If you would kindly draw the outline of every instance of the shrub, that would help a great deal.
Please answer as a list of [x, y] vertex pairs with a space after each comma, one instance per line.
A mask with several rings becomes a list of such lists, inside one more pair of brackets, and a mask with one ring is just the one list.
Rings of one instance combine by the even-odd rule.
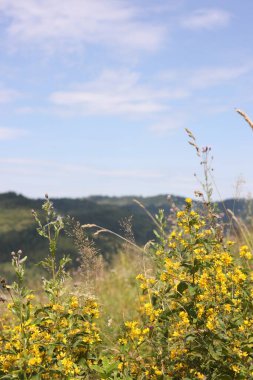
[[36, 213], [34, 215], [38, 225], [38, 233], [49, 241], [49, 256], [41, 263], [48, 271], [50, 275], [48, 279], [43, 279], [43, 290], [44, 294], [39, 297], [46, 302], [33, 301], [35, 296], [32, 291], [26, 288], [24, 284], [24, 265], [26, 260], [21, 251], [12, 254], [12, 262], [18, 280], [9, 287], [3, 279], [2, 286], [8, 291], [11, 301], [8, 306], [13, 318], [10, 324], [4, 323], [0, 338], [1, 345], [0, 364], [0, 378], [5, 379], [67, 379], [88, 378], [93, 373], [91, 366], [96, 358], [96, 351], [100, 338], [98, 329], [94, 321], [99, 315], [97, 302], [92, 298], [86, 298], [70, 293], [65, 283], [66, 275], [65, 266], [70, 260], [64, 256], [57, 265], [55, 256], [58, 238], [63, 225], [62, 219], [56, 215], [51, 202], [47, 199], [43, 206], [46, 216], [46, 224], [42, 225]]
[[154, 277], [141, 274], [137, 276], [142, 291], [140, 313], [140, 321], [126, 321], [124, 335], [119, 339], [120, 353], [117, 358], [121, 361], [118, 367], [122, 378], [147, 379], [171, 379], [175, 380], [200, 379], [253, 379], [253, 336], [252, 327], [253, 293], [252, 289], [253, 275], [250, 262], [252, 255], [247, 246], [242, 246], [238, 256], [231, 252], [233, 243], [223, 239], [219, 225], [214, 226], [213, 219], [203, 217], [193, 210], [191, 199], [186, 199], [185, 210], [177, 212], [177, 228], [167, 236], [164, 229], [165, 222], [163, 214], [158, 217], [161, 227], [157, 235], [160, 241], [153, 246], [153, 257], [156, 267]]

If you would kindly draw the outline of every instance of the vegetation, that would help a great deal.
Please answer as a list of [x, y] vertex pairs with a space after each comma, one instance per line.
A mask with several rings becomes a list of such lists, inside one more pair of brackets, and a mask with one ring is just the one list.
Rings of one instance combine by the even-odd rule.
[[[12, 253], [12, 266], [16, 279], [12, 282], [2, 278], [0, 332], [0, 379], [16, 379], [25, 380], [54, 379], [69, 380], [74, 379], [199, 380], [232, 380], [253, 379], [253, 264], [251, 222], [250, 213], [243, 221], [235, 213], [236, 207], [229, 211], [224, 207], [225, 217], [221, 215], [219, 207], [211, 203], [212, 189], [210, 175], [209, 148], [200, 149], [192, 133], [187, 131], [191, 143], [200, 157], [204, 172], [202, 189], [195, 194], [201, 199], [195, 203], [188, 197], [180, 207], [173, 203], [170, 215], [160, 209], [154, 217], [150, 205], [138, 204], [150, 219], [154, 238], [143, 245], [136, 241], [129, 217], [121, 221], [122, 236], [116, 230], [93, 220], [77, 222], [75, 218], [60, 216], [47, 196], [42, 206], [42, 211], [32, 211], [33, 225], [40, 237], [48, 245], [48, 255], [42, 258], [39, 264], [43, 271], [43, 278], [31, 284], [26, 279], [27, 274], [25, 266], [28, 258], [20, 251]], [[121, 239], [120, 251], [106, 263], [92, 240], [109, 235], [108, 244], [114, 239]], [[70, 270], [70, 257], [60, 253], [65, 241], [59, 239], [64, 231], [64, 239], [71, 238], [74, 244], [78, 267]], [[91, 210], [96, 200], [96, 207], [108, 207], [112, 199], [97, 197], [90, 201], [78, 200], [79, 208], [83, 201]], [[56, 200], [57, 209], [65, 213], [73, 206], [74, 200]], [[8, 194], [23, 210], [33, 201], [14, 194]], [[17, 232], [25, 229], [30, 223], [24, 218]], [[115, 209], [126, 206], [126, 197], [120, 206], [109, 206]], [[8, 223], [3, 227], [8, 231]]]
[[[55, 209], [59, 215], [73, 217], [82, 224], [93, 223], [104, 227], [114, 231], [119, 234], [123, 233], [121, 222], [132, 217], [132, 228], [136, 243], [142, 245], [154, 238], [153, 230], [155, 226], [153, 222], [142, 208], [134, 201], [133, 197], [107, 197], [97, 196], [83, 199], [52, 199]], [[43, 199], [36, 200], [30, 199], [12, 192], [0, 194], [0, 262], [5, 264], [0, 266], [0, 275], [5, 276], [7, 272], [11, 275], [9, 263], [10, 252], [20, 248], [29, 255], [29, 259], [28, 266], [33, 266], [47, 255], [47, 245], [45, 241], [37, 236], [36, 225], [33, 217], [31, 211], [33, 209], [39, 212]], [[171, 205], [174, 204], [179, 208], [183, 207], [184, 198], [173, 196], [169, 199], [164, 195], [144, 198], [140, 197], [136, 198], [148, 211], [154, 215], [162, 208], [168, 215], [171, 211]], [[249, 214], [249, 208], [252, 208], [253, 202], [250, 200], [238, 199], [240, 200], [232, 199], [222, 202], [217, 202], [217, 208], [223, 212], [224, 208], [233, 210], [235, 215], [245, 220]], [[119, 251], [121, 245], [121, 241], [105, 234], [102, 238], [96, 239], [96, 245], [106, 259], [111, 259], [113, 255]], [[78, 253], [64, 230], [59, 239], [58, 244], [59, 252], [64, 252], [69, 254], [72, 259], [72, 266], [78, 267]], [[224, 222], [228, 221], [226, 214]]]

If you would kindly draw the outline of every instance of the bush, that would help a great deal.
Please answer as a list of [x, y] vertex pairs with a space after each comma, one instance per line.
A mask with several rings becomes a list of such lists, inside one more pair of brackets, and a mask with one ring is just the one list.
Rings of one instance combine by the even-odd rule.
[[43, 293], [40, 297], [44, 302], [38, 300], [33, 304], [34, 295], [32, 291], [26, 288], [24, 284], [24, 265], [27, 257], [22, 257], [22, 252], [12, 253], [12, 263], [18, 280], [10, 286], [2, 279], [2, 287], [8, 291], [11, 301], [8, 306], [13, 318], [8, 325], [4, 320], [1, 332], [0, 379], [65, 379], [88, 378], [94, 372], [91, 368], [97, 355], [96, 350], [101, 337], [94, 321], [99, 315], [97, 303], [94, 299], [70, 294], [65, 282], [67, 275], [65, 271], [65, 266], [70, 260], [64, 256], [57, 265], [56, 258], [56, 251], [59, 234], [63, 226], [63, 220], [55, 214], [51, 201], [47, 199], [43, 206], [46, 216], [46, 224], [42, 225], [36, 213], [34, 215], [38, 225], [38, 233], [48, 240], [50, 254], [41, 264], [47, 269], [50, 275], [48, 279], [43, 279]]
[[184, 380], [191, 379], [253, 379], [253, 364], [252, 357], [253, 337], [252, 326], [253, 296], [252, 285], [253, 279], [250, 261], [252, 256], [248, 246], [241, 246], [240, 255], [232, 254], [231, 249], [233, 242], [224, 240], [219, 225], [214, 225], [215, 214], [206, 219], [193, 210], [191, 199], [186, 199], [185, 210], [177, 212], [177, 228], [167, 236], [164, 230], [164, 216], [160, 215], [159, 243], [154, 245], [153, 254], [155, 265], [155, 275], [151, 277], [141, 274], [137, 276], [142, 292], [140, 312], [141, 320], [126, 322], [124, 335], [119, 339], [121, 349], [119, 369], [123, 378]]

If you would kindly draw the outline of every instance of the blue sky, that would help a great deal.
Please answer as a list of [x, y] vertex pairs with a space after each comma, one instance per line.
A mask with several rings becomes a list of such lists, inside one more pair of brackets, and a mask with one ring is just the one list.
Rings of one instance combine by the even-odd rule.
[[81, 197], [95, 194], [114, 195], [139, 195], [174, 194], [191, 196], [199, 186], [193, 174], [197, 172], [201, 178], [201, 169], [194, 151], [188, 144], [184, 128], [191, 129], [200, 145], [212, 146], [215, 182], [223, 198], [234, 196], [237, 178], [245, 179], [240, 196], [246, 196], [253, 188], [252, 152], [253, 136], [249, 127], [234, 109], [238, 107], [253, 117], [253, 75], [252, 26], [253, 0], [236, 1], [170, 0], [41, 0], [0, 0], [0, 176], [0, 192], [12, 190], [31, 197], [42, 197], [46, 191], [51, 196]]

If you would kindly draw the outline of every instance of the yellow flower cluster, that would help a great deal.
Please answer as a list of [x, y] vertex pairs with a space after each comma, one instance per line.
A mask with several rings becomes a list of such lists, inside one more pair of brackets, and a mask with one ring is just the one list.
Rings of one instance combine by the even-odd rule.
[[[28, 305], [29, 318], [23, 317], [24, 321], [13, 328], [9, 327], [2, 331], [0, 362], [0, 374], [7, 374], [16, 372], [22, 369], [22, 374], [28, 378], [39, 374], [41, 379], [64, 378], [75, 379], [80, 375], [85, 375], [89, 366], [87, 361], [80, 364], [80, 360], [88, 357], [94, 350], [96, 344], [101, 341], [98, 329], [93, 319], [98, 317], [98, 306], [94, 299], [86, 299], [83, 304], [75, 295], [67, 300], [60, 300], [56, 303], [33, 307], [30, 303]], [[10, 303], [9, 308], [12, 309], [15, 305]], [[29, 297], [30, 302], [33, 297]]]
[[246, 245], [244, 245], [240, 247], [240, 249], [239, 253], [241, 257], [245, 257], [248, 260], [252, 259], [252, 254], [248, 246]]
[[[232, 241], [223, 241], [218, 227], [213, 226], [213, 221], [205, 218], [192, 209], [192, 199], [186, 199], [186, 206], [184, 210], [177, 212], [177, 228], [169, 234], [166, 247], [163, 243], [156, 245], [154, 254], [157, 271], [155, 276], [150, 278], [141, 274], [137, 276], [143, 295], [141, 299], [140, 316], [142, 322], [127, 322], [124, 340], [124, 362], [134, 362], [134, 350], [138, 349], [135, 360], [139, 361], [139, 370], [135, 375], [137, 379], [142, 378], [144, 371], [147, 379], [158, 379], [162, 375], [173, 379], [190, 378], [195, 380], [211, 378], [210, 373], [220, 374], [220, 378], [226, 375], [234, 379], [244, 378], [251, 379], [251, 364], [249, 352], [253, 348], [250, 332], [253, 324], [251, 316], [253, 301], [253, 293], [252, 289], [253, 279], [252, 273], [240, 258], [249, 260], [253, 257], [247, 245], [240, 247], [239, 255], [235, 256], [231, 251]], [[159, 371], [155, 373], [143, 369], [156, 367]], [[148, 327], [147, 334], [143, 333]]]

